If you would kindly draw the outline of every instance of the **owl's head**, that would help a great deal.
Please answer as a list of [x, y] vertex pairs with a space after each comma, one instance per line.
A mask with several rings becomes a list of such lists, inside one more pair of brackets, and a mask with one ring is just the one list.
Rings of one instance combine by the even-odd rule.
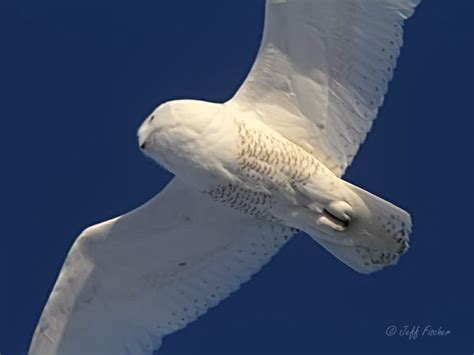
[[174, 172], [173, 166], [177, 158], [185, 158], [185, 155], [193, 151], [193, 146], [199, 143], [203, 132], [215, 116], [221, 105], [197, 100], [173, 100], [160, 105], [147, 117], [138, 130], [138, 144], [143, 153], [156, 161], [170, 171]]

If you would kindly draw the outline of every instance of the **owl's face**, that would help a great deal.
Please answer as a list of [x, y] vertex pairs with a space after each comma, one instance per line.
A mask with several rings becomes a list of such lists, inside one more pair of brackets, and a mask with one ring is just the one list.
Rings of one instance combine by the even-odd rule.
[[173, 120], [171, 106], [171, 102], [167, 102], [157, 107], [143, 122], [138, 131], [138, 144], [142, 152], [167, 170], [172, 171], [170, 164], [169, 154], [166, 154], [168, 149], [167, 145], [166, 132], [170, 130], [172, 126], [171, 123]]
[[153, 147], [154, 140], [154, 136], [158, 133], [163, 130], [166, 125], [166, 122], [170, 121], [171, 111], [170, 103], [164, 103], [156, 108], [143, 122], [139, 128], [138, 133], [138, 141], [140, 149], [146, 153]]

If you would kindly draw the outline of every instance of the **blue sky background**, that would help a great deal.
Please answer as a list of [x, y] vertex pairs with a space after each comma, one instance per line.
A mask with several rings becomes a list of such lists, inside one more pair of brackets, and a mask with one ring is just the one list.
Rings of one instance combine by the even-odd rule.
[[[127, 1], [73, 1], [45, 0], [34, 3], [1, 3], [0, 8], [2, 95], [1, 115], [2, 187], [3, 228], [1, 236], [0, 266], [2, 281], [0, 296], [0, 354], [9, 355], [24, 354], [38, 318], [66, 254], [78, 233], [86, 226], [128, 211], [156, 194], [171, 176], [141, 154], [136, 143], [136, 128], [155, 106], [172, 98], [198, 98], [220, 102], [230, 97], [246, 76], [259, 44], [263, 18], [263, 1], [144, 1], [131, 7]], [[405, 45], [388, 96], [369, 137], [345, 178], [411, 211], [414, 223], [413, 246], [397, 267], [368, 277], [354, 273], [304, 235], [291, 241], [276, 258], [237, 293], [184, 330], [166, 338], [160, 354], [394, 354], [472, 354], [473, 348], [472, 256], [474, 251], [473, 212], [472, 0], [426, 0], [406, 27]], [[384, 332], [389, 325], [432, 326], [451, 330], [447, 337], [387, 337]]]

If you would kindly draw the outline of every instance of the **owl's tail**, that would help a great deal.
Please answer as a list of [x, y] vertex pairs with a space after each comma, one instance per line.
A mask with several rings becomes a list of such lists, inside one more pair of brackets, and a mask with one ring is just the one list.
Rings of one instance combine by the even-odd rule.
[[344, 185], [354, 194], [348, 204], [344, 201], [334, 201], [327, 206], [318, 220], [318, 232], [309, 234], [326, 249], [339, 259], [357, 271], [363, 273], [370, 273], [381, 269], [386, 266], [396, 264], [400, 255], [406, 252], [409, 246], [409, 237], [412, 226], [410, 214], [389, 202], [378, 197], [356, 186], [344, 181]]

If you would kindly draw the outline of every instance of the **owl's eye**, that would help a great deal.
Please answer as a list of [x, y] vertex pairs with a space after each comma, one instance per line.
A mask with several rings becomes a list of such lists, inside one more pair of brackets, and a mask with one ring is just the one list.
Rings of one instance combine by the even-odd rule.
[[154, 115], [151, 115], [149, 119], [151, 123], [152, 120], [153, 122], [154, 116]]

